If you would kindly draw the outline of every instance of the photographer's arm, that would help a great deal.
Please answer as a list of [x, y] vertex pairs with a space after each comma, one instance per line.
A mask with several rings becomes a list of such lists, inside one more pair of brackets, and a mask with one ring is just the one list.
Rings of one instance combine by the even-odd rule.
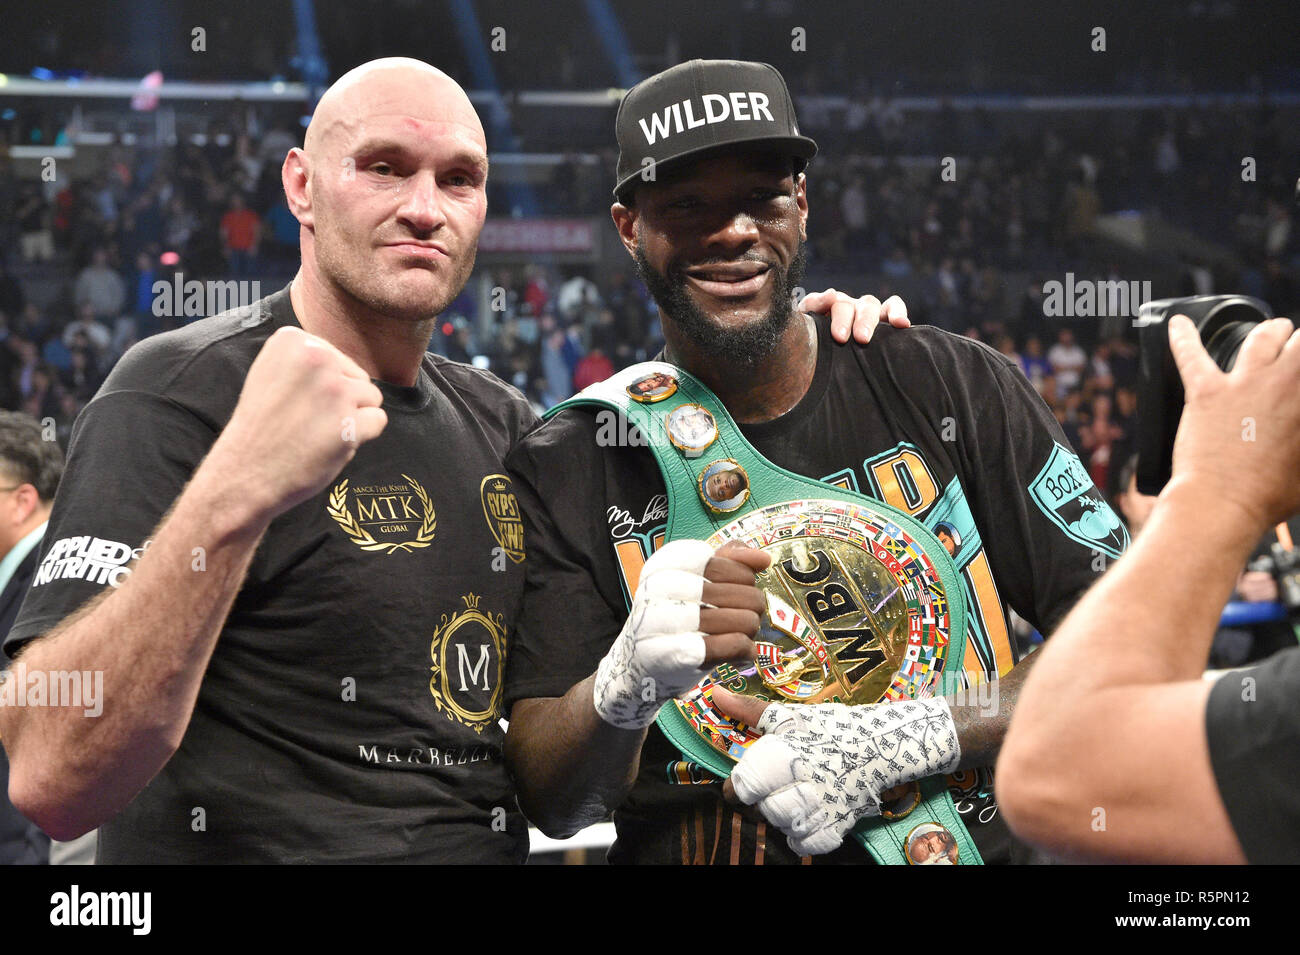
[[[1016, 833], [1049, 850], [1084, 857], [1174, 862], [1243, 862], [1211, 769], [1203, 716], [1212, 684], [1200, 679], [1220, 611], [1255, 538], [1253, 532], [1240, 533], [1241, 519], [1194, 485], [1168, 488], [1139, 539], [1116, 567], [1085, 595], [1043, 650], [1034, 676], [1025, 687], [996, 771], [999, 803]], [[1201, 534], [1210, 546], [1194, 546]]]
[[[1052, 638], [1022, 694], [997, 767], [999, 803], [1014, 831], [1048, 850], [1075, 857], [1156, 862], [1241, 862], [1245, 859], [1222, 800], [1211, 764], [1204, 714], [1212, 685], [1200, 679], [1219, 614], [1255, 541], [1265, 527], [1300, 506], [1293, 476], [1300, 467], [1300, 397], [1294, 390], [1300, 371], [1300, 338], [1285, 319], [1262, 326], [1247, 340], [1232, 375], [1221, 374], [1206, 354], [1189, 321], [1171, 322], [1171, 339], [1188, 398], [1175, 449], [1174, 478], [1164, 490], [1145, 530], [1124, 558], [1081, 600]], [[1246, 418], [1258, 429], [1243, 438]]]

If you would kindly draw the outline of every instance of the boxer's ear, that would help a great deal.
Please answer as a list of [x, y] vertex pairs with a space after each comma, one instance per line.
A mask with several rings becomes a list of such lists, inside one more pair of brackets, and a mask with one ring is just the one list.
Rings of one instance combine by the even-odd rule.
[[638, 216], [635, 204], [627, 205], [621, 202], [615, 202], [611, 207], [611, 217], [617, 229], [621, 241], [629, 255], [635, 258], [637, 249], [637, 222]]
[[290, 211], [294, 214], [302, 226], [311, 228], [314, 222], [310, 177], [310, 160], [304, 150], [294, 147], [288, 152], [282, 166], [282, 183]]
[[796, 175], [796, 199], [800, 217], [800, 236], [802, 240], [807, 240], [807, 225], [809, 210], [807, 195], [807, 179], [805, 173], [801, 172]]

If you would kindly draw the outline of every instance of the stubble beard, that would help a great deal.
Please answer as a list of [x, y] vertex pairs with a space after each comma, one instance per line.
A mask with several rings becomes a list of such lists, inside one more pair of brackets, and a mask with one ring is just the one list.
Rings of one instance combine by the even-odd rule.
[[674, 268], [666, 274], [658, 272], [649, 262], [643, 245], [639, 240], [635, 258], [637, 271], [656, 303], [670, 321], [704, 354], [731, 365], [756, 366], [776, 350], [794, 318], [793, 293], [802, 279], [806, 263], [806, 241], [801, 239], [795, 255], [788, 267], [770, 266], [774, 274], [772, 299], [766, 313], [757, 321], [738, 327], [724, 326], [705, 313], [689, 295], [684, 273]]
[[[443, 270], [450, 268], [455, 270], [448, 283], [430, 297], [422, 296], [400, 286], [396, 274], [370, 267], [373, 260], [353, 253], [347, 243], [336, 237], [327, 237], [323, 243], [318, 230], [315, 239], [315, 253], [319, 272], [346, 296], [373, 313], [414, 324], [431, 320], [441, 314], [462, 291], [474, 267], [477, 249], [476, 240], [460, 258], [442, 262], [436, 275], [447, 274]], [[376, 256], [382, 253], [369, 246], [365, 247]]]

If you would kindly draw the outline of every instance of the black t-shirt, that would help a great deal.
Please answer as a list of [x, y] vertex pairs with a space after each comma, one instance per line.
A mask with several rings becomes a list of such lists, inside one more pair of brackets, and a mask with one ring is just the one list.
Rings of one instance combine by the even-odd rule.
[[1212, 689], [1207, 703], [1206, 722], [1210, 759], [1217, 784], [1231, 822], [1249, 862], [1256, 864], [1295, 864], [1300, 861], [1300, 709], [1300, 647], [1281, 651], [1258, 666], [1225, 674]]
[[[851, 488], [904, 509], [934, 529], [946, 524], [972, 609], [964, 668], [989, 678], [1006, 673], [1017, 660], [1006, 607], [1048, 633], [1128, 537], [1068, 446], [1055, 420], [1014, 363], [981, 344], [928, 327], [901, 331], [882, 326], [869, 346], [832, 344], [826, 322], [819, 322], [819, 356], [812, 386], [796, 407], [775, 421], [741, 427], [746, 438], [767, 458], [788, 470]], [[666, 528], [667, 507], [662, 478], [649, 450], [638, 447], [597, 447], [594, 411], [571, 408], [532, 432], [506, 459], [524, 514], [529, 551], [525, 605], [507, 669], [506, 705], [523, 698], [560, 696], [594, 670], [627, 619], [626, 596]], [[734, 861], [796, 862], [780, 834], [733, 813], [720, 799], [717, 781], [681, 757], [656, 728], [651, 730], [634, 790], [615, 816], [619, 838], [610, 859], [641, 862]], [[987, 860], [1006, 861], [1014, 845], [993, 800], [990, 769], [956, 774], [951, 780], [957, 805]], [[851, 845], [823, 859], [859, 862], [865, 854]]]
[[[389, 423], [381, 436], [364, 445], [325, 491], [275, 519], [258, 548], [205, 674], [191, 721], [177, 753], [124, 811], [100, 828], [99, 862], [520, 862], [527, 854], [527, 833], [502, 761], [501, 674], [523, 584], [522, 529], [502, 463], [507, 448], [537, 420], [522, 396], [485, 372], [428, 355], [414, 388], [379, 382]], [[120, 586], [157, 525], [228, 421], [253, 358], [276, 327], [297, 324], [286, 289], [254, 305], [268, 319], [257, 324], [244, 308], [148, 339], [131, 349], [77, 420], [33, 585], [4, 648], [41, 636], [105, 587]]]

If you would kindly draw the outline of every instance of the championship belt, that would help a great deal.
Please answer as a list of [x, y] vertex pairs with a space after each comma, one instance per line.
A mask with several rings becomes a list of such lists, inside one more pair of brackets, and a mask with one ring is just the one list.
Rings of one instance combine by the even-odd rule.
[[[716, 548], [734, 539], [767, 552], [773, 561], [756, 579], [769, 605], [758, 635], [756, 661], [742, 670], [728, 664], [714, 669], [685, 696], [662, 706], [657, 719], [660, 730], [691, 760], [723, 778], [760, 734], [722, 714], [711, 702], [714, 685], [763, 700], [792, 704], [834, 702], [868, 704], [952, 694], [959, 688], [965, 644], [967, 607], [959, 573], [941, 542], [916, 519], [878, 500], [784, 470], [766, 459], [748, 443], [714, 393], [688, 373], [664, 362], [645, 362], [626, 369], [548, 410], [546, 418], [574, 406], [599, 406], [619, 413], [625, 421], [611, 422], [622, 443], [649, 447], [662, 471], [668, 498], [666, 540], [703, 539]], [[944, 776], [909, 783], [906, 796], [886, 803], [881, 816], [860, 821], [852, 835], [879, 864], [913, 864], [913, 843], [936, 833], [949, 848], [944, 859], [961, 864], [983, 864], [953, 802]], [[921, 856], [934, 858], [932, 841]]]

